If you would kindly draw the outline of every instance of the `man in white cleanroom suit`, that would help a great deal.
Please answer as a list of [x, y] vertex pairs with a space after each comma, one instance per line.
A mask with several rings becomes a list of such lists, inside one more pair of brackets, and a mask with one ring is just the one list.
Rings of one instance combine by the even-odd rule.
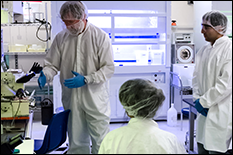
[[[108, 81], [114, 73], [114, 63], [111, 42], [107, 33], [87, 21], [87, 9], [85, 9], [85, 4], [79, 1], [67, 1], [61, 6], [60, 13], [61, 19], [65, 24], [67, 29], [64, 30], [58, 33], [54, 39], [49, 51], [44, 61], [44, 67], [38, 80], [39, 86], [43, 87], [46, 82], [52, 81], [54, 76], [60, 71], [60, 79], [62, 90], [62, 102], [65, 110], [70, 109], [71, 111], [68, 122], [68, 129], [69, 147], [68, 154], [85, 154], [92, 153], [97, 154], [102, 140], [109, 131], [110, 113], [110, 109]], [[90, 152], [90, 139], [92, 144], [92, 149]]]
[[227, 19], [225, 15], [217, 11], [211, 11], [202, 16], [202, 28], [201, 33], [203, 33], [205, 40], [209, 43], [200, 49], [196, 55], [196, 63], [193, 75], [193, 81], [192, 79], [193, 89], [193, 94], [195, 106], [198, 112], [196, 132], [196, 139], [198, 147], [198, 154], [209, 154], [228, 153], [232, 142], [232, 41], [225, 35], [228, 34], [227, 28], [231, 28]]
[[109, 132], [106, 136], [102, 142], [98, 153], [101, 154], [187, 154], [184, 147], [174, 134], [161, 130], [156, 122], [152, 119], [156, 114], [157, 110], [161, 107], [165, 98], [163, 91], [160, 89], [156, 88], [155, 84], [149, 80], [143, 79], [133, 79], [127, 81], [120, 87], [119, 94], [119, 99], [128, 116], [131, 118], [129, 122], [126, 126], [121, 127]]

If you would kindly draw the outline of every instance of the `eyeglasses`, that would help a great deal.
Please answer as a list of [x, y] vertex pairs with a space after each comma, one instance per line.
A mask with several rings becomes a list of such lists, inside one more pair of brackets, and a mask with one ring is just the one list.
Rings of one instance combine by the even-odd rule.
[[61, 20], [66, 24], [64, 25], [69, 26], [77, 23], [81, 20]]
[[203, 29], [207, 30], [211, 28], [212, 28], [212, 26], [207, 24], [201, 24]]

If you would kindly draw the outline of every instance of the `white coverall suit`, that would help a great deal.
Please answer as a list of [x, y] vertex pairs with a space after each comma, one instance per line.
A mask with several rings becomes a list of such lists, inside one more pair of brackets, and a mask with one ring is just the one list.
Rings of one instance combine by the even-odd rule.
[[196, 65], [194, 70], [192, 84], [193, 82], [193, 97], [196, 99], [200, 98], [200, 104], [205, 108], [209, 108], [208, 113], [206, 117], [198, 113], [197, 121], [196, 136], [196, 141], [204, 145], [204, 148], [209, 151], [226, 152], [232, 140], [231, 138], [232, 136], [232, 42], [227, 36], [223, 36], [215, 41], [214, 45], [209, 44], [201, 48], [198, 52], [196, 56]]
[[101, 144], [99, 151], [99, 154], [187, 154], [187, 153], [184, 147], [174, 134], [171, 133], [163, 130], [159, 129], [158, 125], [155, 121], [151, 119], [147, 119], [143, 120], [142, 118], [131, 118], [128, 124], [127, 125], [116, 129], [108, 133]]
[[[90, 153], [90, 136], [92, 141], [92, 153], [97, 153], [102, 140], [109, 131], [110, 113], [109, 90], [108, 81], [114, 73], [114, 63], [111, 42], [107, 33], [87, 21], [86, 27], [84, 32], [77, 36], [73, 36], [68, 33], [66, 29], [57, 34], [45, 59], [43, 71], [46, 77], [47, 81], [52, 81], [54, 76], [60, 71], [60, 79], [62, 90], [62, 101], [64, 109], [70, 109], [71, 111], [68, 122], [69, 149], [67, 153], [86, 154]], [[70, 89], [64, 86], [64, 80], [74, 77], [71, 71], [72, 70], [84, 76], [88, 80], [87, 84], [81, 87]]]

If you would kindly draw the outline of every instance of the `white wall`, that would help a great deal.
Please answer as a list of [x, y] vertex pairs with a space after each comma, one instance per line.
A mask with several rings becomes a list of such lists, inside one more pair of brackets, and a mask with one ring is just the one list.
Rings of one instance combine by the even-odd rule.
[[201, 29], [202, 17], [205, 13], [211, 11], [212, 9], [212, 1], [194, 1], [194, 16], [195, 14], [194, 19], [194, 41], [196, 49], [196, 52], [203, 46], [207, 43], [204, 38], [202, 32], [201, 34]]
[[228, 11], [232, 11], [232, 1], [212, 1], [212, 8], [213, 10]]
[[194, 17], [194, 4], [190, 4], [190, 6], [187, 1], [171, 1], [171, 19], [176, 19], [177, 26], [188, 27], [193, 27], [194, 25], [194, 19], [193, 21]]

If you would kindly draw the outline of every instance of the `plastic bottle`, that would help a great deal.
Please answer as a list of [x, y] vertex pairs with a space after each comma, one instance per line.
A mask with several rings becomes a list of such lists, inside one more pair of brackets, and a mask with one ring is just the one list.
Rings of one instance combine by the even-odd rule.
[[176, 21], [177, 20], [173, 19], [171, 24], [171, 28], [173, 32], [176, 32], [177, 26]]
[[171, 107], [167, 112], [167, 124], [168, 126], [172, 126], [173, 127], [177, 125], [177, 111], [174, 107], [174, 102], [173, 104], [172, 102]]
[[177, 20], [173, 19], [171, 25], [172, 27], [176, 27], [176, 21]]

